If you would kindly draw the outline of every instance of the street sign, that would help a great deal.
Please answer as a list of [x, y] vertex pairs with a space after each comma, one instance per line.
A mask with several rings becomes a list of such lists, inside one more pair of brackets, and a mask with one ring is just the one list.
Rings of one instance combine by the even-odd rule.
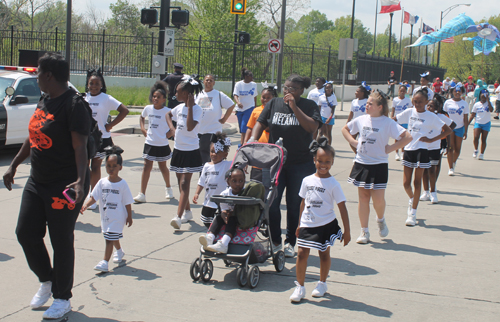
[[270, 39], [268, 42], [268, 44], [267, 49], [268, 53], [274, 53], [272, 54], [280, 53], [282, 48], [282, 43], [281, 39]]
[[354, 41], [354, 39], [346, 38], [341, 38], [339, 44], [338, 59], [341, 60], [352, 60], [353, 58], [354, 46], [355, 46]]
[[161, 55], [153, 55], [152, 64], [152, 74], [156, 75], [160, 75], [165, 74], [165, 57]]
[[175, 34], [175, 29], [173, 28], [167, 28], [165, 29], [164, 46], [164, 56], [174, 56], [174, 52], [175, 46], [174, 48]]

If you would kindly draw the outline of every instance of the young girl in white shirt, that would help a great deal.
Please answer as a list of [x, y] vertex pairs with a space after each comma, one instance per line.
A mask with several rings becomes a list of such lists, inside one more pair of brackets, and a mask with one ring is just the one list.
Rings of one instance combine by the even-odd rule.
[[218, 133], [212, 134], [210, 146], [210, 154], [211, 162], [206, 162], [204, 166], [198, 181], [198, 185], [195, 193], [193, 197], [193, 203], [198, 204], [199, 195], [205, 188], [205, 197], [201, 214], [201, 220], [205, 225], [208, 228], [212, 222], [217, 209], [217, 204], [209, 200], [212, 195], [219, 195], [227, 186], [225, 175], [231, 166], [231, 161], [226, 160], [231, 144], [230, 140], [223, 132], [216, 132]]
[[[370, 236], [368, 227], [370, 208], [370, 199], [373, 199], [373, 206], [376, 212], [380, 238], [386, 237], [389, 232], [384, 215], [385, 211], [385, 191], [388, 180], [388, 154], [410, 142], [412, 138], [408, 131], [389, 118], [388, 98], [384, 92], [376, 91], [369, 96], [367, 103], [367, 114], [354, 119], [343, 127], [342, 133], [351, 146], [357, 150], [354, 162], [348, 181], [357, 187], [359, 199], [358, 210], [361, 226], [361, 233], [356, 242], [364, 245], [370, 241]], [[393, 145], [387, 145], [390, 138], [398, 140]], [[354, 138], [359, 133], [359, 139]]]
[[233, 92], [233, 97], [236, 104], [237, 105], [235, 109], [238, 121], [238, 125], [241, 135], [241, 142], [239, 146], [243, 145], [245, 136], [247, 129], [247, 124], [251, 114], [256, 105], [258, 93], [257, 90], [257, 84], [253, 80], [253, 73], [246, 68], [242, 68], [242, 80], [236, 83]]
[[[149, 99], [152, 104], [145, 106], [141, 114], [140, 121], [141, 132], [146, 138], [142, 157], [144, 160], [144, 165], [141, 178], [141, 191], [134, 199], [135, 202], [142, 203], [146, 202], [146, 198], [145, 193], [154, 161], [158, 162], [158, 165], [166, 185], [165, 192], [165, 198], [169, 199], [173, 198], [173, 192], [170, 183], [170, 174], [166, 162], [172, 155], [168, 139], [174, 135], [174, 128], [171, 120], [169, 116], [170, 109], [165, 105], [167, 96], [168, 88], [166, 83], [162, 81], [158, 81], [151, 87]], [[148, 129], [145, 128], [145, 118], [148, 117]]]
[[[409, 97], [406, 97], [407, 87], [404, 85], [400, 85], [399, 88], [398, 93], [398, 97], [393, 98], [391, 114], [391, 118], [409, 108], [412, 106], [411, 101]], [[395, 160], [400, 162], [401, 158], [401, 157], [398, 149], [395, 154]], [[408, 124], [399, 124], [406, 129], [407, 129]]]
[[449, 166], [449, 170], [448, 175], [453, 176], [456, 169], [456, 163], [460, 154], [463, 140], [467, 139], [468, 117], [469, 111], [470, 111], [468, 103], [462, 99], [461, 95], [462, 95], [463, 88], [460, 84], [452, 88], [452, 98], [447, 100], [444, 105], [443, 110], [448, 113], [450, 119], [455, 122], [456, 126], [450, 135], [449, 146], [447, 157]]
[[[399, 123], [408, 123], [408, 130], [412, 137], [411, 142], [406, 145], [402, 163], [404, 167], [404, 172], [403, 185], [406, 192], [409, 197], [409, 205], [406, 223], [407, 226], [416, 226], [416, 215], [421, 189], [422, 177], [424, 169], [431, 167], [428, 148], [429, 143], [440, 140], [451, 133], [451, 129], [437, 116], [426, 109], [428, 101], [428, 90], [424, 86], [413, 95], [413, 103], [414, 107], [406, 110], [395, 117]], [[411, 185], [413, 172], [415, 172], [415, 177], [413, 181], [414, 187], [413, 191]]]
[[[317, 249], [320, 257], [320, 276], [318, 284], [312, 293], [312, 297], [323, 297], [327, 290], [326, 280], [331, 266], [330, 248], [338, 238], [346, 246], [350, 240], [350, 227], [347, 209], [345, 205], [346, 199], [339, 183], [329, 172], [334, 162], [335, 151], [328, 143], [327, 137], [320, 137], [317, 141], [313, 141], [310, 146], [310, 151], [314, 155], [315, 173], [303, 179], [299, 193], [302, 200], [300, 207], [300, 224], [296, 231], [298, 250], [296, 265], [296, 287], [290, 298], [291, 302], [300, 302], [305, 296], [305, 278], [309, 254], [311, 249]], [[334, 209], [336, 203], [342, 219], [344, 230], [343, 232], [339, 226]]]
[[193, 173], [202, 172], [203, 165], [199, 148], [199, 123], [201, 119], [203, 111], [201, 107], [195, 104], [194, 98], [194, 94], [198, 94], [204, 88], [199, 80], [188, 75], [185, 75], [177, 86], [176, 99], [181, 103], [169, 112], [169, 117], [176, 121], [177, 125], [175, 133], [174, 148], [170, 165], [170, 171], [176, 172], [180, 193], [177, 215], [169, 222], [174, 229], [180, 229], [182, 223], [186, 223], [193, 218], [189, 202], [190, 181]]
[[328, 138], [328, 143], [331, 144], [332, 140], [332, 128], [335, 123], [335, 109], [338, 103], [335, 95], [333, 92], [333, 82], [330, 81], [325, 84], [324, 88], [325, 94], [319, 96], [318, 101], [318, 105], [320, 109], [323, 125], [320, 129], [320, 135], [324, 136]]
[[[480, 93], [480, 101], [474, 104], [468, 123], [470, 124], [475, 117], [474, 132], [474, 141], [473, 139], [474, 148], [473, 157], [479, 160], [483, 160], [486, 146], [486, 140], [489, 132], [491, 128], [491, 112], [493, 112], [493, 107], [491, 104], [489, 97], [489, 92], [483, 88]], [[479, 156], [478, 155], [479, 139], [481, 136], [481, 150]]]
[[[107, 88], [102, 74], [100, 69], [91, 69], [87, 71], [87, 76], [85, 90], [86, 94], [85, 99], [89, 104], [92, 111], [93, 118], [97, 121], [99, 129], [102, 133], [102, 142], [101, 147], [91, 161], [90, 167], [91, 171], [90, 176], [90, 188], [92, 189], [101, 177], [101, 167], [102, 161], [106, 155], [104, 148], [109, 146], [113, 146], [113, 142], [111, 138], [111, 129], [122, 121], [130, 111], [125, 106], [110, 95], [106, 94]], [[117, 110], [119, 114], [109, 123], [107, 123], [109, 113], [113, 110]], [[88, 208], [92, 210], [96, 208], [97, 204], [95, 204]]]
[[131, 206], [133, 200], [131, 192], [125, 180], [119, 177], [118, 175], [122, 168], [122, 159], [121, 154], [123, 150], [117, 146], [106, 148], [106, 170], [108, 174], [108, 178], [103, 178], [97, 183], [92, 192], [91, 196], [82, 207], [81, 214], [91, 205], [100, 200], [99, 207], [101, 218], [101, 224], [102, 230], [106, 243], [104, 258], [93, 269], [103, 272], [108, 272], [108, 264], [113, 251], [113, 246], [116, 250], [113, 259], [115, 263], [121, 262], [125, 253], [121, 247], [119, 239], [123, 238], [123, 229], [125, 225], [131, 226], [133, 222]]

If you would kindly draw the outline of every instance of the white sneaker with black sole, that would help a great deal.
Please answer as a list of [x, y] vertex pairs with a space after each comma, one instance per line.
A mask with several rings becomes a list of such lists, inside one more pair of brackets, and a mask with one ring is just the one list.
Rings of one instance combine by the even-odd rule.
[[31, 301], [30, 306], [33, 309], [37, 309], [41, 307], [49, 300], [52, 295], [51, 289], [52, 285], [52, 281], [48, 281], [40, 284], [40, 288], [34, 296]]
[[51, 306], [45, 311], [43, 315], [43, 319], [50, 320], [60, 319], [61, 318], [69, 312], [72, 310], [70, 300], [56, 299], [55, 298]]

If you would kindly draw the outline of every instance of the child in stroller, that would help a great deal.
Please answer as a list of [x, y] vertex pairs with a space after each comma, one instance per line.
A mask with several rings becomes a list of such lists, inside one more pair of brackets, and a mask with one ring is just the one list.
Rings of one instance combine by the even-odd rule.
[[[224, 203], [220, 203], [221, 213], [216, 215], [211, 225], [207, 234], [200, 236], [199, 240], [205, 250], [208, 250], [217, 253], [227, 253], [229, 243], [235, 234], [237, 226], [237, 221], [234, 215], [234, 205]], [[221, 194], [221, 196], [237, 196], [243, 189], [245, 182], [245, 174], [243, 170], [233, 165], [226, 174], [226, 179], [229, 187], [224, 190]], [[214, 239], [219, 233], [223, 225], [226, 225], [225, 229], [225, 233], [222, 239], [218, 240], [216, 244], [213, 244]]]

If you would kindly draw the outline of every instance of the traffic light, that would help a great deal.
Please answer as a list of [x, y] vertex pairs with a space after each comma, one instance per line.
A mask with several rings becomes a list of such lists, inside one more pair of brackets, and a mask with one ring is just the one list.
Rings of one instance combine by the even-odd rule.
[[231, 0], [231, 6], [230, 13], [235, 14], [240, 14], [242, 15], [246, 13], [246, 0]]
[[142, 9], [141, 12], [141, 24], [150, 25], [155, 25], [158, 21], [158, 13], [156, 9]]
[[250, 34], [246, 32], [239, 32], [238, 41], [239, 44], [249, 44], [250, 42]]

